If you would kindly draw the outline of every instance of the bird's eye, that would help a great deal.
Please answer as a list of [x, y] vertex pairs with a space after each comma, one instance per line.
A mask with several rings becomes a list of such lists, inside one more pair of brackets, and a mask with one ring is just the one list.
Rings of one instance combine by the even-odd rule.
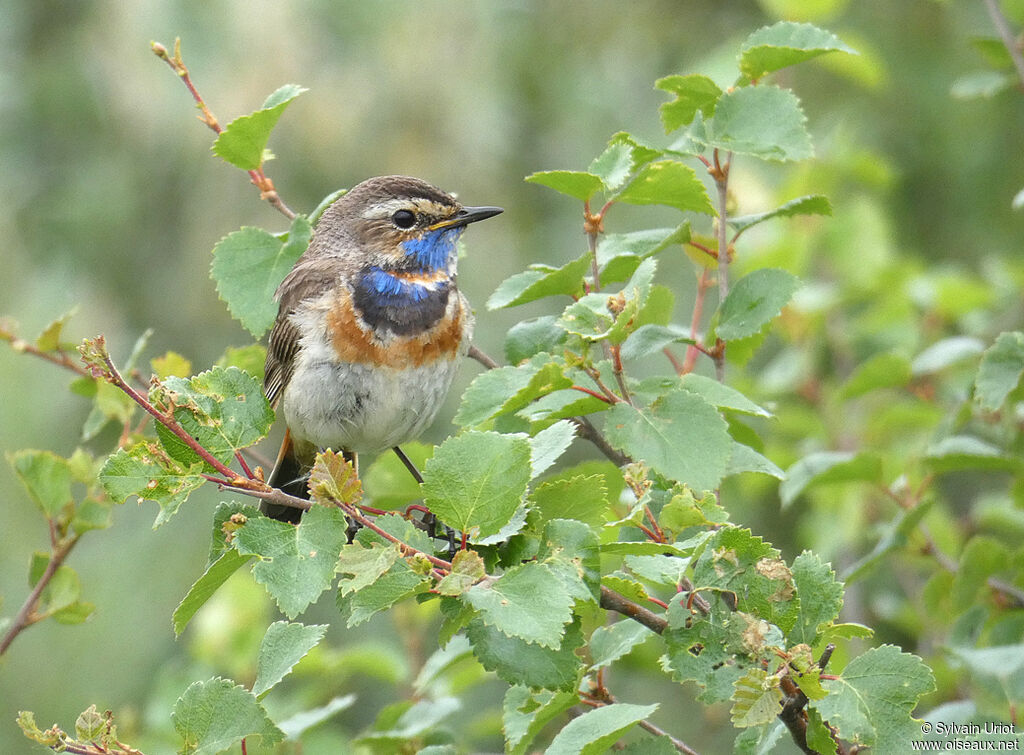
[[416, 223], [416, 216], [414, 212], [404, 209], [400, 209], [393, 213], [391, 220], [396, 227], [403, 230], [412, 228]]

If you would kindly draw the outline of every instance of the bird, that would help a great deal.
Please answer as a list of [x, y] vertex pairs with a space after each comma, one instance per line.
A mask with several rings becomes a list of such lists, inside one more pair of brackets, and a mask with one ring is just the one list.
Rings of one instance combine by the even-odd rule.
[[[475, 321], [468, 301], [457, 286], [457, 241], [468, 225], [503, 213], [502, 207], [464, 206], [452, 195], [420, 179], [392, 175], [370, 178], [354, 186], [327, 208], [317, 223], [311, 241], [274, 293], [279, 309], [269, 337], [265, 366], [264, 390], [271, 405], [285, 420], [286, 432], [268, 484], [307, 499], [306, 481], [319, 449], [341, 451], [357, 470], [359, 454], [375, 454], [415, 439], [430, 425], [449, 390], [461, 357], [468, 351]], [[262, 512], [276, 520], [299, 523], [302, 509], [263, 502]]]

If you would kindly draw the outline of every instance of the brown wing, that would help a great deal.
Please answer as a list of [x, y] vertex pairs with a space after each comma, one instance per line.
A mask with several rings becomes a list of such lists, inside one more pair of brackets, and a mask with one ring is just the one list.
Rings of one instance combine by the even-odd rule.
[[316, 298], [336, 284], [339, 272], [322, 259], [312, 263], [301, 263], [293, 269], [278, 288], [279, 312], [270, 334], [265, 365], [264, 390], [269, 401], [275, 408], [290, 380], [294, 369], [294, 361], [299, 348], [300, 333], [290, 318], [302, 301]]

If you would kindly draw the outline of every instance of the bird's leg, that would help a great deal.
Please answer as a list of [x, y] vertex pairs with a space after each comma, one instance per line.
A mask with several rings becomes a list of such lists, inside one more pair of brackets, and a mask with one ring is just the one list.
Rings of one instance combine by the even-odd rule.
[[[449, 559], [454, 558], [456, 550], [454, 529], [446, 525], [443, 537], [437, 534], [437, 517], [428, 510], [424, 515], [422, 521], [425, 526], [428, 536], [433, 539], [443, 539], [449, 544]], [[422, 484], [424, 480], [418, 469], [399, 446], [394, 446], [393, 450], [403, 464], [418, 483]]]

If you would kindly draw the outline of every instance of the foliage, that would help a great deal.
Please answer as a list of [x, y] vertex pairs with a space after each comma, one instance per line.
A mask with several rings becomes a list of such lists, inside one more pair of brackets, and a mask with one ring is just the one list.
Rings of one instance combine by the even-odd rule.
[[[419, 485], [363, 486], [346, 460], [329, 451], [318, 456], [307, 503], [270, 488], [246, 460], [246, 451], [268, 434], [274, 415], [248, 365], [260, 360], [236, 353], [193, 377], [188, 361], [171, 352], [154, 360], [149, 381], [132, 376], [145, 341], [122, 369], [115, 366], [102, 336], [81, 343], [81, 366], [69, 358], [62, 317], [30, 343], [3, 329], [10, 344], [78, 372], [77, 391], [93, 401], [86, 437], [113, 423], [121, 429], [115, 447], [97, 459], [81, 449], [68, 458], [33, 449], [9, 454], [9, 462], [49, 528], [51, 551], [32, 560], [29, 597], [6, 631], [0, 653], [29, 625], [47, 618], [76, 624], [93, 612], [66, 558], [83, 535], [110, 525], [110, 508], [132, 497], [158, 504], [157, 527], [171, 521], [195, 490], [210, 481], [230, 493], [306, 509], [298, 526], [272, 520], [234, 498], [212, 515], [212, 548], [205, 570], [173, 614], [177, 634], [245, 565], [288, 619], [267, 626], [245, 685], [217, 675], [182, 689], [171, 721], [186, 754], [301, 741], [307, 731], [352, 703], [342, 696], [284, 718], [271, 706], [277, 686], [306, 658], [315, 663], [328, 627], [294, 621], [335, 584], [338, 625], [357, 626], [386, 611], [433, 610], [437, 640], [407, 698], [381, 708], [355, 743], [369, 751], [443, 751], [471, 746], [450, 719], [491, 673], [507, 684], [501, 715], [506, 751], [600, 752], [624, 738], [638, 751], [687, 750], [684, 732], [666, 732], [649, 721], [664, 703], [619, 702], [608, 679], [634, 651], [657, 646], [646, 670], [681, 684], [703, 704], [729, 704], [738, 752], [765, 752], [783, 735], [804, 752], [901, 751], [923, 730], [914, 715], [923, 697], [938, 689], [951, 694], [948, 667], [963, 666], [977, 691], [963, 717], [1007, 717], [1021, 703], [1020, 655], [1024, 568], [1019, 545], [1024, 336], [998, 316], [1013, 290], [963, 303], [959, 285], [984, 287], [970, 275], [950, 281], [893, 260], [851, 285], [831, 286], [828, 271], [779, 251], [770, 262], [747, 258], [739, 240], [749, 229], [772, 220], [804, 224], [817, 242], [833, 205], [821, 194], [804, 194], [766, 211], [735, 216], [729, 184], [735, 160], [798, 161], [813, 155], [811, 139], [797, 95], [766, 78], [826, 53], [854, 53], [835, 35], [810, 25], [782, 22], [752, 33], [740, 48], [737, 77], [725, 90], [703, 75], [669, 76], [655, 84], [674, 98], [660, 110], [671, 144], [661, 147], [619, 132], [585, 170], [544, 170], [526, 179], [583, 205], [588, 252], [560, 267], [538, 264], [501, 282], [487, 304], [491, 310], [537, 302], [552, 311], [509, 331], [504, 350], [511, 364], [482, 372], [465, 391], [456, 419], [462, 430], [429, 452]], [[233, 316], [257, 338], [273, 321], [273, 290], [306, 245], [320, 208], [304, 217], [283, 206], [264, 171], [268, 139], [286, 105], [303, 90], [289, 85], [272, 94], [260, 109], [221, 128], [197, 94], [205, 123], [219, 132], [213, 153], [250, 174], [267, 199], [292, 219], [287, 235], [247, 227], [226, 236], [213, 250], [212, 278]], [[945, 654], [925, 660], [890, 643], [864, 648], [873, 629], [841, 620], [846, 587], [902, 568], [906, 559], [929, 576], [919, 608], [929, 617], [946, 616]], [[776, 485], [784, 509], [806, 512], [810, 498], [828, 518], [807, 523], [820, 528], [878, 511], [856, 544], [862, 555], [837, 575], [838, 545], [829, 539], [791, 559], [742, 523], [744, 491]], [[28, 711], [18, 720], [26, 737], [55, 750], [136, 753], [117, 739], [112, 717], [83, 712], [73, 737], [56, 727], [42, 732]], [[955, 526], [955, 488], [962, 475], [982, 475], [989, 486], [979, 532]], [[683, 214], [674, 227], [611, 233], [625, 205], [658, 205]], [[694, 268], [697, 282], [690, 328], [674, 323], [669, 270], [681, 264]], [[586, 440], [604, 460], [562, 461]], [[179, 53], [154, 48], [192, 87]], [[380, 460], [362, 480], [389, 479], [388, 460]], [[648, 374], [651, 358], [661, 355], [674, 372]], [[715, 287], [718, 307], [709, 319], [701, 313]], [[1023, 273], [1005, 262], [1005, 276]]]

